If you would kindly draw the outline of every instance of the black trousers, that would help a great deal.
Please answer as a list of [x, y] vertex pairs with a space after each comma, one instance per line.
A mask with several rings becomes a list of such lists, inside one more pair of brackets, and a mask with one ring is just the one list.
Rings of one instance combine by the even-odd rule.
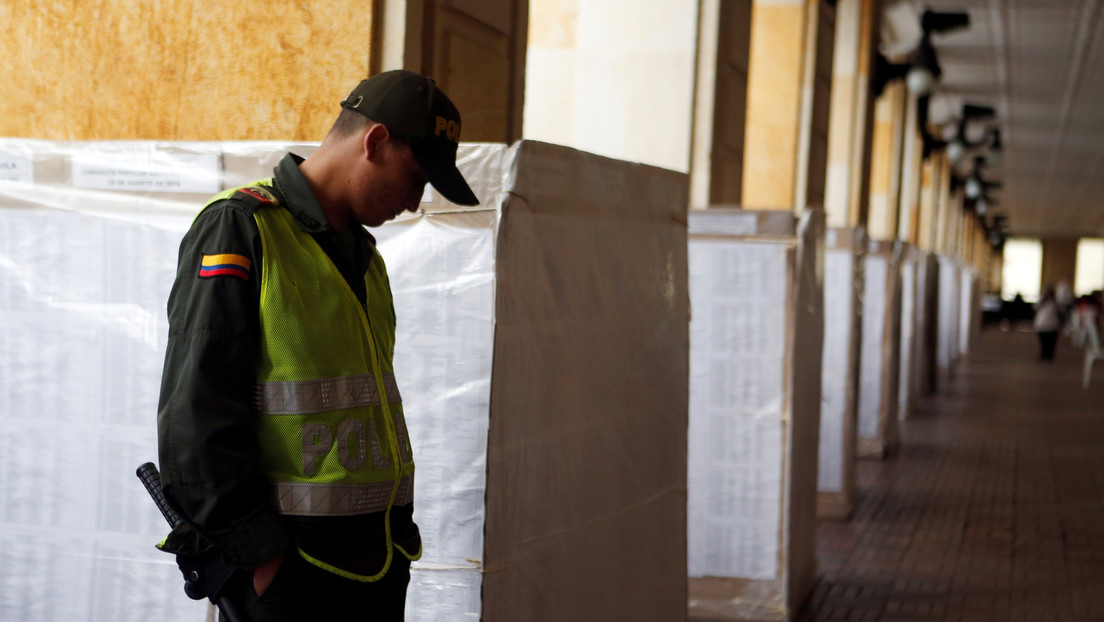
[[1046, 332], [1038, 332], [1041, 351], [1041, 360], [1050, 361], [1054, 359], [1059, 332], [1055, 331], [1048, 331]]
[[396, 551], [389, 572], [377, 582], [367, 583], [344, 578], [317, 567], [296, 554], [289, 553], [270, 585], [261, 596], [257, 596], [250, 583], [238, 588], [253, 622], [294, 622], [356, 619], [365, 622], [404, 622], [407, 587], [409, 583], [409, 560]]

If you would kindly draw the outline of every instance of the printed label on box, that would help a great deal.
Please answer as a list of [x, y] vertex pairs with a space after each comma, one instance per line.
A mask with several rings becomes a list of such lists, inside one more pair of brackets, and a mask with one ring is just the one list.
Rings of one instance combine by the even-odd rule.
[[73, 160], [73, 186], [79, 188], [99, 190], [167, 192], [213, 194], [219, 191], [218, 156], [213, 154], [152, 153], [144, 157], [138, 154], [129, 154], [129, 156], [102, 154], [96, 157], [80, 155]]
[[0, 154], [0, 182], [33, 183], [33, 163], [30, 157], [25, 156], [5, 154]]

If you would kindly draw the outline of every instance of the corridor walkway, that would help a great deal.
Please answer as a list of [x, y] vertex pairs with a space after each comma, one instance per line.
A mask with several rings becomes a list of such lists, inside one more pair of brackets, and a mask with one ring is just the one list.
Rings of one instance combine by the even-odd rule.
[[859, 461], [859, 495], [855, 514], [850, 522], [824, 522], [818, 529], [818, 585], [798, 619], [802, 621], [944, 621], [951, 622], [1104, 620], [1104, 362], [1098, 362], [1090, 390], [1080, 388], [1080, 352], [1061, 342], [1056, 363], [1039, 363], [1034, 334], [985, 330], [970, 355], [938, 395], [922, 401], [914, 418], [903, 424], [901, 452], [885, 461]]

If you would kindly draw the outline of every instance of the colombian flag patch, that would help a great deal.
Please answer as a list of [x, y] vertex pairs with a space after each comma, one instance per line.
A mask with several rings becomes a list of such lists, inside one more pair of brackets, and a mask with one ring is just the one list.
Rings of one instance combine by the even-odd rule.
[[212, 278], [222, 276], [231, 276], [240, 278], [248, 281], [252, 262], [244, 256], [235, 254], [205, 254], [202, 258], [199, 274], [199, 278]]

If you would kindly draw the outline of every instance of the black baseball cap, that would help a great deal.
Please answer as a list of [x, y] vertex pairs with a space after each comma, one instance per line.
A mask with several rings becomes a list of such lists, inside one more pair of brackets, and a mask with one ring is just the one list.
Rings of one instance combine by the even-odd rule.
[[479, 201], [457, 168], [455, 162], [460, 133], [461, 119], [456, 107], [431, 79], [414, 72], [403, 70], [393, 70], [378, 74], [362, 81], [341, 104], [345, 108], [354, 110], [387, 127], [391, 133], [408, 145], [431, 185], [451, 202], [461, 205], [478, 205]]

